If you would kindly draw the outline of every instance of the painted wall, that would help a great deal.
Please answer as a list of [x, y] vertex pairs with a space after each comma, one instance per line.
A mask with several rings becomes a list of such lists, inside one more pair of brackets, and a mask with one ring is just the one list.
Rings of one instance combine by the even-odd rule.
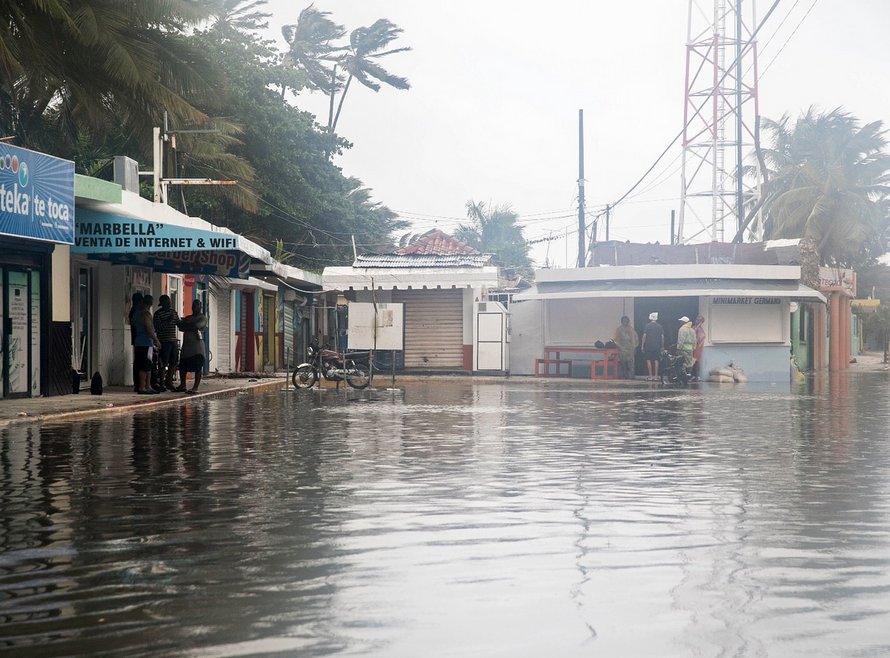
[[750, 382], [774, 383], [783, 385], [787, 385], [790, 380], [790, 346], [722, 344], [706, 346], [703, 351], [700, 371], [703, 378], [714, 368], [727, 366], [731, 362], [744, 371]]
[[71, 322], [71, 287], [73, 273], [71, 266], [70, 247], [66, 245], [56, 245], [51, 256], [51, 293], [52, 303], [51, 322]]
[[629, 298], [602, 298], [598, 299], [563, 300], [545, 300], [545, 338], [539, 349], [538, 359], [543, 355], [543, 346], [550, 345], [593, 346], [597, 340], [604, 342], [611, 340], [623, 314], [633, 317], [633, 300]]

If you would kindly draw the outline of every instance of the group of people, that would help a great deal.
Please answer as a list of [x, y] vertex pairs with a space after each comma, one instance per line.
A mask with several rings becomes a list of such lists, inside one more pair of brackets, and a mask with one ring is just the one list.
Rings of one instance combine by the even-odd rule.
[[[169, 295], [161, 295], [158, 300], [159, 309], [152, 313], [153, 295], [137, 292], [132, 295], [132, 304], [128, 315], [134, 352], [133, 367], [134, 392], [141, 394], [157, 394], [168, 390], [177, 392], [196, 393], [201, 382], [205, 360], [203, 333], [206, 323], [200, 299], [192, 301], [192, 314], [181, 319], [173, 307]], [[194, 382], [191, 389], [186, 388], [187, 373], [194, 373]], [[177, 368], [179, 373], [179, 385], [174, 387], [174, 378]], [[182, 332], [181, 349], [178, 332]]]
[[[629, 317], [623, 316], [613, 338], [618, 350], [618, 378], [623, 379], [633, 379], [635, 375], [635, 356], [638, 345], [646, 363], [647, 379], [651, 381], [658, 379], [661, 353], [664, 349], [664, 329], [658, 322], [658, 312], [649, 313], [649, 321], [644, 328], [640, 340], [635, 329], [631, 326]], [[686, 316], [679, 318], [680, 326], [678, 332], [677, 349], [684, 357], [694, 379], [698, 376], [697, 369], [706, 337], [704, 326], [705, 318], [699, 314], [694, 323]]]

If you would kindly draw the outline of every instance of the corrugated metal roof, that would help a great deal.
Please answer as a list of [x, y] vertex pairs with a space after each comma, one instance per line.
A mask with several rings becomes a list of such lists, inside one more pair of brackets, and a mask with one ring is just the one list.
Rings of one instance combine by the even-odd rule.
[[363, 255], [358, 256], [352, 265], [356, 268], [432, 268], [455, 267], [482, 267], [489, 264], [491, 256], [475, 252], [463, 254], [458, 253], [446, 254], [397, 254]]

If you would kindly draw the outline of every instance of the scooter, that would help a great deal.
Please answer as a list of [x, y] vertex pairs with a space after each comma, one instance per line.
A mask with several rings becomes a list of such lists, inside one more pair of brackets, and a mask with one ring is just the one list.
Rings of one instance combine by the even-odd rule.
[[687, 369], [685, 356], [681, 353], [674, 351], [674, 353], [666, 349], [661, 352], [659, 368], [660, 374], [660, 383], [663, 385], [668, 383], [686, 387], [689, 380], [689, 373]]

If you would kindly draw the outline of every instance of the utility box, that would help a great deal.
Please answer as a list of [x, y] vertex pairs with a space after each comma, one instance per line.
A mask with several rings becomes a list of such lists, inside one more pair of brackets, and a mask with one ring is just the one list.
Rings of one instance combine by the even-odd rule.
[[347, 337], [348, 349], [353, 350], [403, 350], [404, 322], [404, 303], [382, 303], [348, 302], [348, 333]]

